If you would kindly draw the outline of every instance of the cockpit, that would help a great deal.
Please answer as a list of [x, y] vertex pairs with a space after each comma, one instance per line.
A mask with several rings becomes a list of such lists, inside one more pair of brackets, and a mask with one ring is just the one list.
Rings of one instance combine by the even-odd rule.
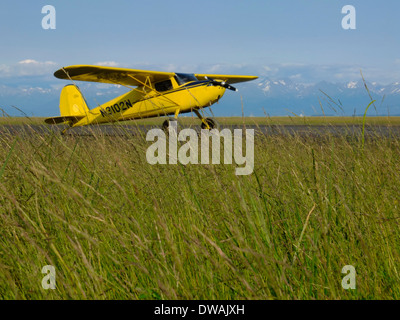
[[164, 80], [156, 83], [155, 82], [155, 87], [156, 91], [161, 92], [163, 92], [171, 90], [176, 86], [181, 86], [187, 83], [195, 81], [198, 81], [194, 74], [178, 73], [176, 73], [174, 77], [176, 84], [173, 84], [171, 80], [173, 79]]
[[187, 83], [190, 82], [194, 81], [198, 81], [194, 74], [178, 73], [176, 73], [175, 76], [176, 82], [177, 80], [178, 85], [182, 85]]

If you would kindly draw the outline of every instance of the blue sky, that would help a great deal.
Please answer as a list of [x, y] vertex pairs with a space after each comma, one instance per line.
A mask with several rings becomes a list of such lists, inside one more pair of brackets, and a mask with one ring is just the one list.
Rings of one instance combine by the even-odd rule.
[[[54, 71], [61, 67], [76, 64], [97, 64], [144, 69], [183, 72], [248, 74], [275, 79], [288, 78], [301, 83], [315, 83], [319, 81], [343, 82], [360, 80], [360, 69], [368, 81], [389, 84], [400, 80], [400, 21], [398, 17], [400, 2], [393, 0], [381, 2], [374, 0], [236, 0], [226, 1], [204, 0], [154, 0], [150, 1], [106, 0], [48, 0], [44, 1], [20, 0], [5, 0], [0, 2], [0, 84], [37, 83], [44, 80], [56, 87], [66, 83], [53, 77]], [[346, 5], [353, 5], [356, 9], [356, 30], [343, 30], [342, 25], [342, 8]], [[53, 5], [56, 10], [56, 30], [46, 30], [42, 29], [42, 8], [46, 5]]]
[[[328, 77], [335, 67], [337, 71], [332, 77], [358, 77], [360, 68], [364, 69], [364, 75], [373, 81], [390, 82], [399, 79], [400, 63], [400, 20], [398, 16], [400, 5], [399, 1], [387, 0], [382, 5], [379, 1], [361, 0], [336, 1], [320, 0], [304, 0], [246, 1], [242, 0], [220, 1], [207, 0], [133, 1], [121, 0], [105, 1], [73, 0], [65, 1], [55, 0], [39, 1], [23, 0], [13, 1], [5, 0], [0, 3], [0, 36], [2, 40], [0, 58], [1, 72], [21, 61], [32, 60], [41, 63], [54, 62], [54, 68], [74, 64], [93, 64], [103, 62], [111, 62], [122, 67], [148, 67], [181, 71], [204, 72], [200, 68], [224, 71], [247, 70], [268, 75], [290, 74], [294, 76], [304, 73], [304, 77], [314, 77], [310, 73], [320, 73], [319, 77]], [[344, 30], [341, 26], [342, 15], [341, 10], [345, 4], [351, 4], [356, 8], [357, 30]], [[41, 28], [42, 13], [40, 8], [51, 3], [56, 9], [56, 30], [45, 30]], [[48, 71], [53, 66], [49, 63], [42, 70]], [[328, 68], [328, 74], [323, 73], [324, 68]]]

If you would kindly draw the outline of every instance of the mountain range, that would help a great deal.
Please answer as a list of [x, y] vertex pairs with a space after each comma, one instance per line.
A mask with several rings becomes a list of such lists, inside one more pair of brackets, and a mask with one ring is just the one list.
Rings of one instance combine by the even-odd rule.
[[[238, 92], [228, 91], [218, 104], [211, 108], [215, 116], [241, 116], [243, 111], [244, 116], [266, 116], [305, 115], [310, 116], [323, 115], [350, 116], [363, 114], [371, 99], [375, 100], [373, 107], [369, 109], [368, 115], [400, 115], [400, 82], [384, 85], [375, 82], [351, 81], [337, 83], [326, 81], [315, 83], [300, 83], [290, 79], [272, 79], [264, 77], [251, 82], [237, 84]], [[29, 116], [53, 116], [59, 114], [58, 104], [60, 91], [66, 83], [51, 79], [26, 77], [18, 79], [0, 79], [0, 107], [9, 115], [20, 115], [24, 113]], [[91, 108], [103, 103], [121, 94], [125, 93], [128, 89], [122, 86], [94, 83], [85, 83], [79, 82], [79, 86]]]

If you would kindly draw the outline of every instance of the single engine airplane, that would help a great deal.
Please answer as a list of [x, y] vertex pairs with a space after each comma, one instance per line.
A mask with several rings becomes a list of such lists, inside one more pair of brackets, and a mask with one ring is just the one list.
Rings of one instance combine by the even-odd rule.
[[[180, 113], [194, 112], [199, 118], [203, 129], [214, 129], [217, 123], [211, 118], [204, 118], [199, 111], [203, 108], [208, 107], [217, 102], [224, 94], [226, 89], [237, 91], [231, 84], [253, 80], [259, 78], [255, 76], [177, 73], [140, 70], [86, 65], [75, 65], [62, 68], [54, 73], [55, 77], [72, 81], [73, 83], [65, 86], [62, 90], [60, 98], [60, 116], [45, 119], [45, 123], [52, 124], [66, 123], [70, 126], [62, 132], [72, 127], [111, 122], [173, 115], [176, 120]], [[132, 90], [95, 108], [89, 109], [85, 99], [78, 86], [74, 82], [74, 80], [106, 83], [126, 86]], [[163, 122], [163, 128], [167, 130], [170, 118]]]

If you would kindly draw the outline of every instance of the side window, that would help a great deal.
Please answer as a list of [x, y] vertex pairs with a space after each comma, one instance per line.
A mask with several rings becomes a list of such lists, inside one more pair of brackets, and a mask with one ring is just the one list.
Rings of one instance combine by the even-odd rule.
[[166, 81], [159, 82], [155, 84], [155, 89], [160, 92], [171, 90], [173, 89], [172, 83], [171, 80], [164, 80]]

